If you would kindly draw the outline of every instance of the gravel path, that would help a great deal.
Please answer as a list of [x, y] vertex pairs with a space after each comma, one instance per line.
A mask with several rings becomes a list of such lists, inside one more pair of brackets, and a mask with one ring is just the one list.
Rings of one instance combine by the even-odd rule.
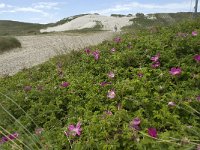
[[86, 47], [90, 45], [95, 45], [101, 43], [102, 41], [111, 39], [113, 36], [113, 32], [100, 32], [102, 33], [98, 33], [83, 35], [72, 35], [47, 35], [25, 36], [20, 36], [16, 37], [21, 43], [22, 44], [22, 48], [15, 49], [9, 52], [0, 55], [0, 76], [7, 75], [13, 75], [21, 70], [25, 68], [29, 68], [36, 65], [40, 64], [57, 55], [74, 49], [75, 50]]

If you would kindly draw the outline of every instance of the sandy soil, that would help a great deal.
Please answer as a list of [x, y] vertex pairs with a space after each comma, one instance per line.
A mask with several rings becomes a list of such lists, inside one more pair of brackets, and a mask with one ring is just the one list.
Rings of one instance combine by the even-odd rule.
[[103, 30], [108, 30], [113, 31], [116, 25], [119, 32], [121, 28], [125, 26], [131, 25], [133, 23], [130, 21], [129, 20], [136, 17], [116, 17], [108, 16], [98, 15], [92, 14], [94, 15], [87, 15], [80, 17], [77, 18], [71, 21], [64, 24], [53, 27], [49, 27], [46, 29], [41, 29], [40, 32], [57, 32], [61, 31], [74, 30], [87, 28], [91, 28], [95, 26], [96, 25], [96, 21], [101, 22], [101, 23], [103, 26]]
[[67, 52], [74, 49], [75, 50], [86, 47], [90, 45], [95, 45], [101, 43], [102, 41], [112, 39], [113, 35], [113, 32], [100, 32], [100, 33], [76, 35], [52, 35], [22, 36], [16, 37], [21, 43], [23, 48], [19, 48], [14, 50], [0, 55], [0, 76], [7, 75], [12, 75], [16, 73], [25, 68], [29, 68], [36, 65], [40, 64], [57, 55], [60, 54]]

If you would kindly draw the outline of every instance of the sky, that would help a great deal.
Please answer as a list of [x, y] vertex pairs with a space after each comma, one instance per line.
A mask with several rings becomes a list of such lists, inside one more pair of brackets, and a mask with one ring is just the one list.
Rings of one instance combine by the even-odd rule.
[[[146, 13], [144, 14], [162, 12], [162, 13], [169, 12], [186, 12], [193, 11], [194, 9], [195, 0], [0, 0], [0, 20], [10, 20], [26, 22], [39, 23], [48, 23], [55, 22], [67, 17], [80, 14], [89, 13], [98, 13], [102, 15], [119, 14], [127, 14]], [[200, 3], [199, 8], [200, 10]]]

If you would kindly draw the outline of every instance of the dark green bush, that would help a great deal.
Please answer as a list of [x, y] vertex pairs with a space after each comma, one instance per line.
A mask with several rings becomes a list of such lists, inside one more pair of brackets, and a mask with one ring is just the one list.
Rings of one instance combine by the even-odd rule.
[[12, 49], [21, 47], [21, 44], [16, 38], [12, 37], [0, 37], [0, 53], [2, 53], [6, 51], [8, 51]]

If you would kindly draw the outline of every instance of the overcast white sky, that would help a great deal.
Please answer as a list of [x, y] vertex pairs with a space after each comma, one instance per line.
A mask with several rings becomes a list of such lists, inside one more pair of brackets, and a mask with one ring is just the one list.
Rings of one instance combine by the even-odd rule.
[[67, 17], [83, 13], [99, 13], [103, 15], [109, 15], [113, 13], [128, 14], [130, 13], [133, 14], [140, 12], [145, 13], [168, 12], [188, 12], [194, 10], [194, 6], [195, 0], [138, 0], [0, 0], [0, 20], [12, 20], [28, 22], [45, 23], [54, 22]]

